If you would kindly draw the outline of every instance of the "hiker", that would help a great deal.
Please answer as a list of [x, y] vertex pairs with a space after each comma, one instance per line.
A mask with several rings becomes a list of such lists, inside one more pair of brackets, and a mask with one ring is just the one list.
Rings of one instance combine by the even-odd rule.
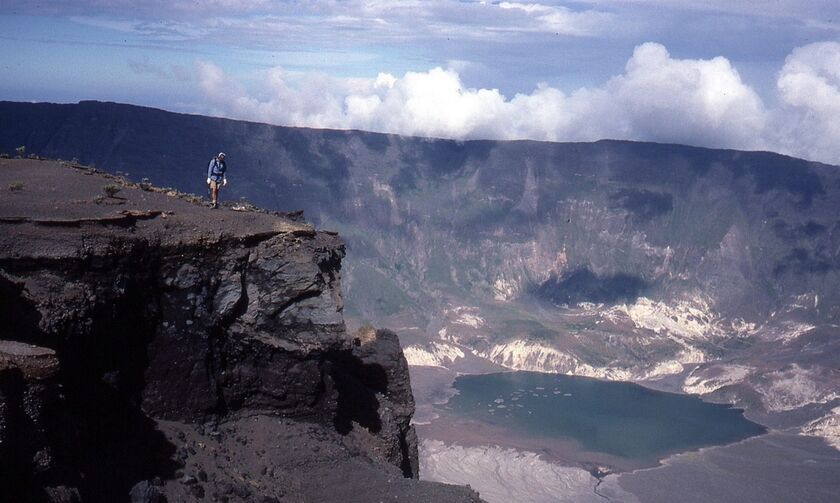
[[211, 208], [218, 209], [218, 194], [221, 187], [227, 184], [226, 175], [225, 153], [221, 152], [212, 159], [209, 164], [207, 176], [207, 183], [210, 191], [211, 201]]

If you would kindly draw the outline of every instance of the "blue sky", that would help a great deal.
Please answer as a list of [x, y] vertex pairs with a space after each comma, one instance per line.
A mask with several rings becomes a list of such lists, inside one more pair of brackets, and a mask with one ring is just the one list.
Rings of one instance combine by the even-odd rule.
[[563, 2], [397, 1], [137, 0], [0, 0], [0, 70], [0, 100], [73, 102], [85, 99], [108, 100], [287, 125], [359, 129], [454, 138], [527, 138], [564, 141], [595, 140], [603, 137], [675, 142], [715, 147], [773, 150], [840, 165], [840, 126], [835, 125], [840, 106], [840, 18], [838, 1], [602, 0]]

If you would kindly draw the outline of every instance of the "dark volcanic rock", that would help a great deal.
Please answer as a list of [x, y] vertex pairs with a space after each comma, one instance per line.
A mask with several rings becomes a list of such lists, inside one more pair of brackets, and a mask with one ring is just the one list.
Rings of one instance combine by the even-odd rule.
[[[165, 421], [160, 422], [160, 429], [171, 439], [176, 439], [182, 431], [185, 435], [184, 445], [195, 446], [196, 454], [189, 457], [182, 468], [183, 478], [164, 480], [164, 491], [172, 501], [190, 501], [195, 486], [201, 486], [207, 498], [222, 501], [274, 501], [305, 502], [326, 501], [367, 503], [372, 501], [445, 502], [455, 501], [479, 502], [477, 495], [469, 489], [417, 481], [403, 476], [400, 469], [380, 457], [360, 449], [359, 440], [349, 435], [343, 435], [335, 430], [301, 422], [264, 415], [229, 420], [221, 427], [227, 431], [235, 431], [245, 442], [218, 440], [199, 434], [194, 425]], [[202, 481], [201, 472], [206, 474], [207, 481]], [[185, 478], [195, 482], [185, 485]]]
[[79, 501], [78, 490], [59, 486], [59, 482], [63, 477], [64, 466], [60, 446], [56, 444], [54, 437], [62, 427], [61, 420], [67, 417], [61, 409], [64, 404], [58, 379], [59, 363], [54, 350], [12, 341], [0, 340], [0, 501], [13, 501], [17, 498], [35, 500], [49, 493], [54, 501]]
[[[209, 210], [190, 197], [137, 186], [87, 170], [46, 162], [1, 160], [0, 186], [19, 179], [24, 189], [0, 200], [0, 338], [17, 342], [0, 342], [0, 480], [5, 500], [86, 501], [183, 501], [208, 498], [256, 501], [292, 495], [300, 501], [345, 500], [342, 487], [322, 488], [317, 473], [336, 482], [363, 472], [366, 482], [353, 489], [361, 502], [383, 497], [411, 499], [429, 494], [455, 501], [475, 501], [470, 491], [413, 480], [391, 483], [391, 479], [417, 476], [416, 441], [410, 419], [414, 408], [405, 361], [394, 333], [379, 331], [355, 345], [344, 329], [339, 272], [344, 246], [335, 233], [319, 232], [298, 219], [252, 211]], [[120, 191], [105, 196], [106, 184], [118, 184]]]
[[[376, 453], [376, 457], [401, 468], [405, 477], [418, 477], [417, 442], [416, 433], [410, 423], [414, 410], [414, 401], [410, 384], [408, 367], [396, 334], [386, 330], [375, 331], [370, 328], [362, 328], [355, 334], [352, 357], [339, 366], [336, 382], [339, 390], [338, 414], [336, 418], [337, 431], [352, 433], [351, 437], [368, 451]], [[354, 428], [357, 423], [363, 428]]]

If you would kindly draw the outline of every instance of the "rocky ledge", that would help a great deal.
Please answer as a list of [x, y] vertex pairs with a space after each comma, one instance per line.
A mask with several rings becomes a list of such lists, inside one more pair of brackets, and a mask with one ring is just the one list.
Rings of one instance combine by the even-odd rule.
[[343, 322], [339, 272], [344, 248], [337, 234], [315, 230], [296, 215], [262, 213], [239, 202], [211, 211], [198, 198], [109, 176], [91, 169], [60, 162], [0, 159], [0, 501], [262, 501], [481, 501], [471, 489], [419, 481], [416, 436], [410, 421], [414, 408], [407, 367], [395, 333], [367, 328], [349, 335]]

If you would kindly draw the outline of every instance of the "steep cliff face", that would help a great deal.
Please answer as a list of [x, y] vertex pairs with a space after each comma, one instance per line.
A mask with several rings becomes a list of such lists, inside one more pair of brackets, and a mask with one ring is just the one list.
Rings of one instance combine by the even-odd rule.
[[[338, 236], [283, 216], [232, 208], [213, 211], [175, 193], [124, 184], [91, 171], [48, 162], [0, 160], [1, 186], [15, 185], [0, 201], [0, 340], [0, 366], [0, 492], [8, 497], [54, 500], [116, 501], [131, 498], [140, 501], [181, 501], [183, 497], [211, 500], [297, 501], [340, 498], [342, 480], [361, 476], [371, 482], [355, 491], [359, 502], [374, 494], [412, 498], [435, 493], [466, 501], [477, 499], [471, 491], [398, 479], [417, 476], [416, 438], [410, 420], [414, 408], [405, 361], [394, 333], [370, 330], [349, 336], [343, 323], [339, 273], [344, 247]], [[332, 485], [314, 487], [312, 472], [331, 478]]]

